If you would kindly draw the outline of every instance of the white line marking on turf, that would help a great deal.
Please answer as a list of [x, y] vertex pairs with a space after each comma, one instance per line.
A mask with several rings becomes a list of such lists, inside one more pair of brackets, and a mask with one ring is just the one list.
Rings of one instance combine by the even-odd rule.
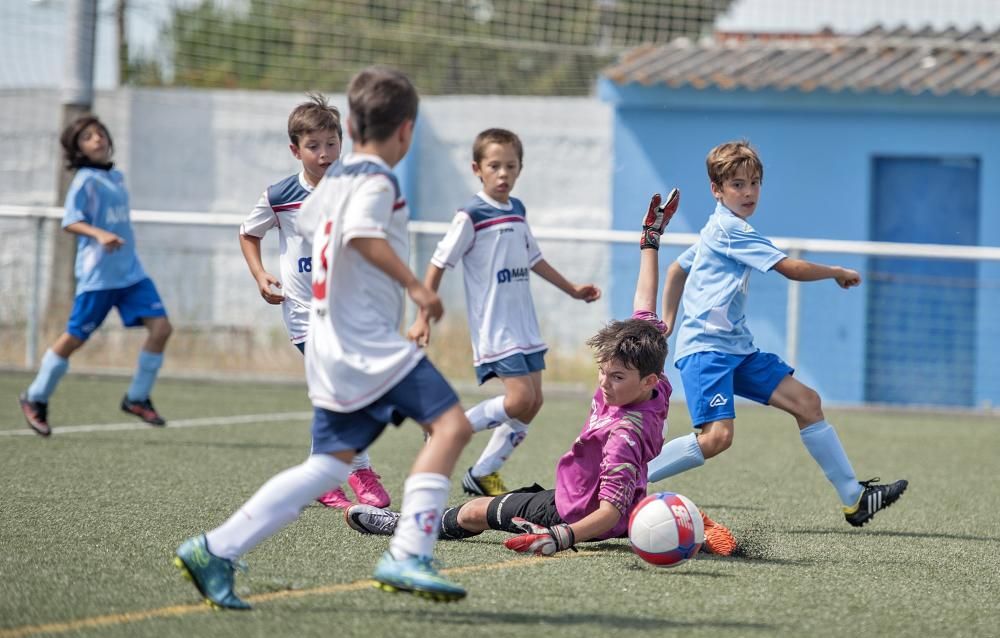
[[[304, 411], [293, 412], [254, 414], [169, 420], [167, 424], [167, 429], [251, 424], [290, 420], [306, 420], [312, 418], [313, 413]], [[136, 421], [120, 423], [62, 426], [52, 428], [52, 434], [70, 434], [77, 433], [134, 430], [159, 430], [163, 428]], [[28, 428], [15, 430], [0, 430], [0, 436], [39, 436], [32, 430]]]

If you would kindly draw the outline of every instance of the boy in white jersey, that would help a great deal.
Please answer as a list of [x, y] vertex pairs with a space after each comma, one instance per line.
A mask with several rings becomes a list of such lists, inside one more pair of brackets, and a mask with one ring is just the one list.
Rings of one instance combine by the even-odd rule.
[[[327, 169], [340, 157], [342, 138], [340, 114], [321, 94], [309, 94], [310, 100], [295, 107], [289, 116], [287, 126], [291, 154], [302, 163], [302, 171], [268, 187], [261, 196], [256, 206], [241, 226], [239, 238], [242, 252], [261, 295], [268, 304], [281, 305], [285, 325], [292, 343], [303, 353], [307, 337], [311, 296], [311, 260], [312, 248], [309, 240], [295, 232], [295, 222], [302, 204], [323, 177]], [[381, 507], [387, 507], [391, 499], [371, 466], [368, 452], [362, 452], [355, 457], [348, 482], [361, 503]], [[278, 228], [280, 280], [266, 270], [261, 259], [261, 241], [268, 231]], [[345, 508], [352, 503], [340, 486], [316, 499], [327, 507]]]
[[[575, 299], [591, 302], [600, 298], [600, 289], [592, 284], [577, 285], [567, 280], [544, 259], [528, 225], [524, 204], [510, 195], [523, 166], [523, 145], [516, 134], [497, 128], [482, 131], [474, 140], [472, 169], [484, 188], [456, 213], [450, 230], [438, 245], [425, 276], [425, 285], [436, 292], [445, 270], [462, 262], [467, 314], [478, 383], [498, 376], [504, 385], [504, 394], [481, 402], [466, 413], [475, 431], [494, 429], [492, 437], [476, 463], [464, 474], [463, 489], [473, 495], [497, 495], [507, 492], [498, 470], [526, 435], [528, 427], [543, 403], [541, 377], [547, 347], [541, 337], [530, 291], [529, 272], [536, 273]], [[431, 330], [426, 320], [418, 316], [408, 335], [423, 347], [429, 340]]]
[[373, 576], [384, 590], [409, 592], [436, 600], [456, 600], [465, 596], [465, 589], [438, 574], [431, 560], [450, 486], [449, 475], [473, 432], [453, 390], [418, 347], [398, 333], [407, 294], [430, 320], [436, 320], [444, 313], [439, 297], [421, 283], [408, 267], [408, 209], [391, 168], [405, 156], [412, 140], [418, 102], [417, 92], [403, 73], [382, 67], [369, 67], [356, 74], [348, 86], [349, 128], [355, 151], [334, 165], [301, 210], [297, 231], [313, 240], [312, 298], [305, 367], [314, 411], [311, 454], [304, 463], [276, 475], [219, 528], [185, 541], [178, 549], [175, 564], [193, 579], [200, 593], [212, 604], [233, 609], [251, 608], [233, 592], [234, 560], [294, 520], [311, 500], [345, 482], [355, 455], [368, 447], [390, 422], [397, 425], [409, 416], [434, 435], [420, 450], [405, 483], [401, 521]]
[[[646, 496], [647, 465], [661, 449], [672, 389], [663, 372], [667, 352], [666, 327], [655, 314], [658, 285], [658, 240], [677, 208], [680, 195], [675, 188], [662, 205], [659, 194], [654, 196], [644, 217], [640, 242], [640, 267], [634, 297], [634, 312], [629, 320], [611, 322], [588, 341], [598, 362], [598, 386], [592, 398], [590, 414], [577, 438], [556, 465], [555, 489], [545, 490], [537, 485], [494, 497], [477, 498], [443, 512], [441, 539], [471, 538], [490, 528], [519, 534], [505, 542], [505, 546], [517, 552], [547, 555], [573, 547], [576, 542], [626, 537], [629, 515], [636, 504]], [[398, 518], [393, 512], [355, 504], [344, 513], [349, 526], [364, 534], [391, 534]], [[729, 556], [737, 545], [729, 530], [703, 515], [706, 551]]]
[[67, 167], [77, 171], [66, 195], [63, 229], [77, 235], [75, 274], [77, 282], [73, 307], [65, 331], [45, 353], [34, 381], [18, 399], [28, 426], [43, 437], [52, 434], [47, 415], [49, 399], [68, 369], [70, 356], [85, 344], [113, 308], [117, 308], [124, 327], [145, 326], [148, 334], [139, 354], [136, 371], [119, 407], [152, 426], [164, 426], [166, 422], [155, 409], [149, 396], [163, 362], [166, 343], [173, 330], [154, 284], [145, 272], [136, 252], [128, 196], [123, 174], [112, 165], [113, 142], [107, 127], [94, 115], [78, 117], [64, 129], [60, 138]]
[[685, 314], [676, 339], [675, 366], [680, 370], [692, 422], [699, 433], [671, 440], [650, 466], [650, 483], [699, 466], [730, 447], [734, 434], [735, 395], [780, 408], [796, 418], [802, 442], [840, 496], [847, 522], [856, 528], [865, 524], [880, 510], [894, 503], [908, 487], [905, 479], [884, 485], [876, 484], [878, 478], [859, 483], [835, 430], [826, 422], [818, 394], [792, 377], [793, 370], [775, 354], [761, 352], [754, 346], [744, 313], [751, 269], [767, 272], [773, 269], [794, 282], [833, 279], [844, 289], [861, 284], [860, 273], [847, 268], [826, 266], [788, 257], [747, 223], [758, 203], [764, 168], [755, 150], [745, 140], [718, 145], [709, 153], [706, 162], [716, 209], [700, 233], [700, 240], [670, 265], [664, 286], [663, 317], [672, 330], [682, 295]]

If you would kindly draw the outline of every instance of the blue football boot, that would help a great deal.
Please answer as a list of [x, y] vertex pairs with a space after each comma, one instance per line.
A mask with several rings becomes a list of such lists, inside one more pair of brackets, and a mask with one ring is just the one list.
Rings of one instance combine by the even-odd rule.
[[216, 608], [240, 610], [249, 610], [253, 608], [234, 593], [234, 572], [237, 566], [233, 561], [215, 556], [208, 550], [205, 535], [201, 535], [190, 538], [180, 545], [176, 552], [174, 563], [177, 568], [181, 570], [185, 577], [191, 580], [205, 599], [206, 603]]
[[433, 565], [431, 557], [412, 557], [402, 560], [397, 560], [387, 551], [383, 555], [375, 570], [373, 577], [377, 588], [390, 592], [402, 591], [433, 600], [443, 602], [458, 601], [466, 596], [465, 589], [438, 574]]

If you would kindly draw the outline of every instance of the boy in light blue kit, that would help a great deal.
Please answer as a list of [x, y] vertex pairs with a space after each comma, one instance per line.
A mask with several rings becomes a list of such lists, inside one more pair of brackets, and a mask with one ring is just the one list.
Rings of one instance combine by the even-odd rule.
[[84, 115], [65, 127], [60, 139], [67, 167], [77, 171], [67, 192], [62, 228], [77, 235], [75, 274], [77, 280], [76, 295], [66, 330], [43, 356], [40, 368], [32, 384], [18, 399], [28, 425], [40, 435], [49, 436], [51, 432], [47, 417], [49, 399], [69, 367], [69, 357], [85, 343], [113, 308], [117, 308], [125, 327], [145, 326], [148, 334], [138, 358], [137, 370], [121, 403], [121, 409], [151, 425], [162, 426], [166, 423], [153, 406], [149, 396], [163, 361], [165, 345], [172, 331], [164, 306], [152, 281], [146, 274], [136, 254], [128, 196], [123, 175], [112, 163], [113, 141], [106, 126], [94, 115]]
[[[284, 321], [291, 343], [304, 354], [308, 331], [311, 296], [311, 242], [295, 232], [296, 219], [303, 203], [323, 177], [327, 169], [340, 158], [342, 139], [340, 112], [321, 94], [310, 94], [310, 100], [295, 107], [289, 115], [287, 126], [291, 154], [302, 163], [302, 170], [268, 187], [260, 197], [256, 206], [241, 225], [239, 239], [242, 252], [263, 299], [270, 304], [281, 305]], [[368, 453], [362, 451], [354, 460], [348, 482], [360, 502], [385, 508], [390, 502], [390, 498], [372, 467]], [[280, 280], [265, 269], [261, 254], [261, 241], [268, 232], [277, 227], [280, 248], [279, 266]], [[342, 488], [338, 487], [316, 499], [324, 506], [343, 509], [353, 504]]]
[[855, 270], [822, 265], [788, 257], [747, 223], [758, 203], [764, 168], [755, 150], [745, 141], [724, 143], [711, 150], [706, 162], [716, 209], [700, 233], [700, 240], [670, 265], [664, 287], [663, 318], [672, 331], [681, 299], [685, 313], [676, 338], [675, 366], [680, 370], [692, 422], [699, 433], [670, 440], [649, 467], [649, 481], [655, 482], [698, 466], [729, 448], [734, 435], [735, 395], [780, 408], [796, 418], [802, 442], [839, 494], [847, 523], [859, 528], [878, 512], [894, 503], [908, 487], [905, 479], [880, 486], [877, 478], [859, 483], [835, 430], [826, 422], [818, 393], [793, 378], [793, 370], [775, 354], [761, 352], [754, 346], [744, 313], [751, 269], [766, 273], [773, 269], [794, 282], [833, 279], [844, 289], [860, 285], [861, 277]]
[[444, 602], [465, 597], [465, 589], [436, 572], [432, 557], [455, 463], [473, 433], [453, 389], [417, 346], [398, 333], [407, 295], [430, 321], [436, 321], [444, 311], [438, 295], [424, 286], [407, 266], [409, 254], [408, 208], [392, 169], [406, 154], [411, 144], [418, 105], [417, 92], [406, 76], [392, 69], [371, 66], [357, 73], [348, 85], [349, 128], [355, 151], [334, 165], [301, 209], [296, 230], [312, 242], [312, 296], [306, 356], [306, 374], [314, 413], [311, 450], [307, 460], [272, 477], [245, 504], [218, 528], [188, 539], [177, 549], [175, 564], [193, 580], [201, 595], [214, 605], [232, 609], [251, 608], [233, 592], [235, 560], [297, 518], [312, 500], [345, 482], [356, 454], [368, 448], [390, 423], [397, 426], [410, 417], [434, 436], [419, 451], [404, 486], [400, 523], [373, 576], [378, 587], [390, 591], [402, 591]]

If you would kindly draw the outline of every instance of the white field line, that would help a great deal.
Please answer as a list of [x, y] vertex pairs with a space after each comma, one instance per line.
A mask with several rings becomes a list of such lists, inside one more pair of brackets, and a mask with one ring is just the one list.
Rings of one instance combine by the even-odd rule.
[[[255, 414], [185, 419], [177, 419], [168, 421], [166, 428], [170, 429], [230, 425], [243, 425], [292, 420], [311, 420], [313, 413], [305, 411]], [[52, 427], [52, 434], [69, 434], [95, 432], [135, 430], [160, 430], [160, 427], [151, 426], [139, 421], [118, 423], [82, 425]], [[0, 436], [39, 436], [25, 425], [23, 429], [11, 430], [0, 430]]]

